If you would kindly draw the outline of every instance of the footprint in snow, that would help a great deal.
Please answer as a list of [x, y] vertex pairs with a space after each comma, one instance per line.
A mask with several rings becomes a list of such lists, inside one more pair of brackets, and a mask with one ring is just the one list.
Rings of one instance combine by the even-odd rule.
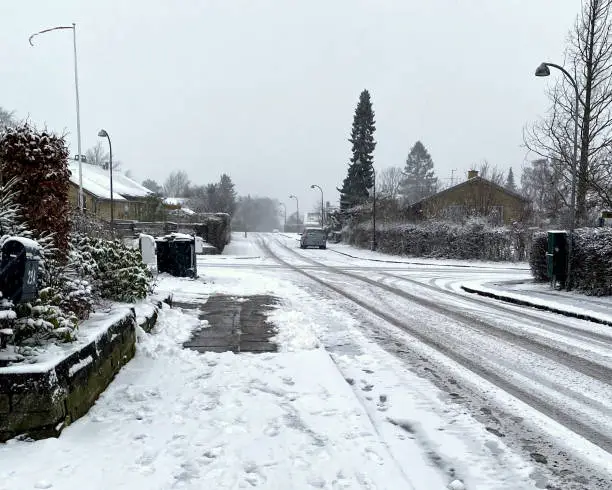
[[53, 487], [52, 483], [49, 482], [44, 480], [38, 481], [40, 482], [35, 483], [34, 488], [39, 489], [48, 489]]
[[264, 433], [266, 436], [273, 437], [277, 436], [280, 432], [280, 426], [278, 422], [279, 421], [274, 420], [269, 422], [267, 426], [264, 430]]
[[383, 460], [383, 459], [377, 452], [370, 448], [365, 448], [365, 452], [368, 458], [372, 461], [380, 465], [382, 465], [384, 461]]
[[292, 386], [296, 383], [295, 382], [292, 377], [288, 376], [284, 377], [281, 377], [282, 381], [285, 385]]

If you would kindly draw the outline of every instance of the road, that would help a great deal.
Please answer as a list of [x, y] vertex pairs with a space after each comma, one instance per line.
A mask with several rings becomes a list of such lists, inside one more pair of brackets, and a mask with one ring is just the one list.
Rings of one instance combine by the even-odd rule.
[[483, 276], [525, 277], [526, 271], [515, 268], [484, 267], [478, 268], [412, 263], [398, 263], [356, 259], [336, 250], [300, 250], [294, 237], [261, 234], [255, 238], [262, 254], [274, 260], [276, 265], [268, 263], [261, 268], [286, 270], [307, 280], [313, 288], [346, 300], [363, 319], [363, 328], [371, 338], [422, 375], [430, 378], [486, 425], [487, 429], [521, 452], [539, 462], [546, 462], [544, 470], [567, 488], [606, 488], [606, 477], [586, 454], [612, 459], [612, 329], [584, 321], [501, 303], [462, 292], [459, 285], [464, 281]]

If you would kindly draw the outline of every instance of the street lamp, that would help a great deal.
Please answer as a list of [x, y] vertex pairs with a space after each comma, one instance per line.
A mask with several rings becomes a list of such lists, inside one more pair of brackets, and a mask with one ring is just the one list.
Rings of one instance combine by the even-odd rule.
[[297, 232], [299, 233], [300, 228], [299, 213], [299, 203], [298, 198], [294, 195], [290, 195], [289, 198], [294, 199], [295, 199], [296, 203], [297, 222]]
[[323, 229], [324, 225], [324, 202], [323, 191], [321, 187], [318, 185], [314, 184], [309, 187], [312, 189], [318, 188], [320, 190], [321, 194], [321, 226]]
[[107, 138], [109, 146], [109, 164], [110, 186], [110, 204], [111, 208], [110, 213], [110, 217], [111, 229], [113, 228], [114, 220], [114, 207], [113, 184], [113, 173], [112, 150], [112, 146], [110, 137], [106, 130], [102, 129], [98, 132], [98, 136], [102, 138]]
[[59, 26], [43, 30], [33, 34], [29, 38], [29, 42], [32, 47], [33, 45], [32, 40], [35, 36], [56, 30], [73, 29], [73, 42], [74, 64], [75, 93], [76, 99], [77, 136], [77, 143], [79, 167], [79, 191], [78, 202], [80, 211], [83, 212], [84, 207], [83, 190], [82, 165], [83, 156], [81, 150], [80, 110], [78, 80], [77, 59], [76, 34], [76, 24], [72, 22], [72, 26]]
[[285, 203], [282, 202], [279, 204], [283, 207], [284, 211], [284, 226], [283, 230], [285, 233], [286, 229], [287, 213], [287, 212]]
[[566, 289], [570, 290], [572, 286], [571, 283], [571, 274], [572, 272], [571, 263], [573, 247], [573, 234], [575, 225], [576, 191], [576, 182], [578, 151], [579, 101], [580, 99], [578, 85], [570, 73], [561, 66], [553, 63], [543, 62], [537, 68], [535, 72], [535, 76], [540, 77], [546, 77], [550, 75], [550, 67], [560, 70], [570, 82], [574, 88], [575, 94], [574, 134], [573, 143], [572, 175], [571, 184], [571, 193], [569, 235], [567, 266]]

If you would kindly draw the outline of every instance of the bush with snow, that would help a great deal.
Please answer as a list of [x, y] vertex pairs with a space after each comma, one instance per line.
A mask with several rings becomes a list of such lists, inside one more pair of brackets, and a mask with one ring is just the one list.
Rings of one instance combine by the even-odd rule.
[[532, 275], [537, 282], [544, 282], [548, 280], [547, 261], [546, 255], [548, 244], [547, 232], [538, 232], [533, 234], [531, 249], [529, 255], [529, 263]]
[[[377, 227], [376, 237], [378, 250], [387, 253], [420, 257], [501, 261], [525, 260], [526, 244], [529, 240], [526, 231], [519, 227], [493, 227], [481, 221], [474, 220], [465, 224], [461, 224], [439, 221], [431, 221], [415, 224], [384, 224]], [[343, 230], [343, 239], [348, 243], [363, 247], [369, 247], [372, 239], [372, 222], [363, 222], [356, 225], [346, 226]]]
[[[612, 228], [583, 228], [574, 230], [573, 239], [572, 264], [572, 288], [588, 295], [601, 296], [607, 296], [612, 295]], [[529, 260], [533, 277], [537, 281], [548, 281], [546, 256], [547, 248], [547, 233], [543, 232], [534, 235]]]
[[130, 248], [118, 240], [113, 241], [100, 239], [85, 235], [74, 235], [72, 245], [71, 255], [76, 258], [79, 265], [77, 269], [82, 277], [90, 278], [96, 292], [101, 298], [116, 301], [133, 302], [145, 298], [151, 289], [152, 275], [148, 267], [144, 264], [139, 250]]

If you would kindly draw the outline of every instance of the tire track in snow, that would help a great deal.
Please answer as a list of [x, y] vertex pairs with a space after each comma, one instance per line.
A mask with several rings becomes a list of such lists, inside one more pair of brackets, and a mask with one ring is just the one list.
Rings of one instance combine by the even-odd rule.
[[[546, 339], [541, 340], [513, 332], [492, 323], [441, 304], [370, 278], [349, 271], [345, 271], [332, 266], [325, 265], [301, 254], [278, 242], [284, 248], [292, 254], [296, 255], [300, 260], [320, 265], [325, 270], [361, 281], [413, 302], [487, 335], [492, 336], [520, 347], [533, 353], [549, 359], [607, 384], [612, 384], [612, 368], [597, 363], [551, 346]], [[460, 296], [464, 301], [464, 296]]]
[[[585, 423], [573, 414], [560, 411], [558, 406], [550, 403], [535, 393], [528, 391], [506, 379], [492, 369], [482, 366], [469, 357], [452, 349], [449, 345], [428, 336], [388, 313], [360, 299], [342, 288], [327, 282], [316, 275], [306, 271], [282, 258], [272, 251], [268, 244], [260, 238], [259, 244], [269, 256], [290, 269], [303, 275], [349, 300], [392, 325], [405, 331], [426, 345], [436, 350], [457, 363], [554, 420], [608, 452], [612, 452], [612, 434], [604, 433]], [[403, 291], [367, 278], [328, 266], [307, 258], [278, 242], [284, 249], [297, 256], [300, 260], [321, 265], [322, 269], [335, 274], [347, 276], [385, 290], [404, 298], [418, 303], [427, 308], [432, 307], [439, 308], [439, 306]], [[607, 376], [603, 381], [610, 384], [610, 374], [611, 370], [599, 365], [594, 365], [596, 376]], [[582, 367], [583, 360], [571, 361], [571, 368]], [[482, 322], [488, 330], [496, 327]], [[442, 308], [443, 314], [450, 313], [447, 308]], [[555, 362], [560, 362], [559, 358], [554, 358]], [[464, 318], [460, 323], [466, 323]]]

